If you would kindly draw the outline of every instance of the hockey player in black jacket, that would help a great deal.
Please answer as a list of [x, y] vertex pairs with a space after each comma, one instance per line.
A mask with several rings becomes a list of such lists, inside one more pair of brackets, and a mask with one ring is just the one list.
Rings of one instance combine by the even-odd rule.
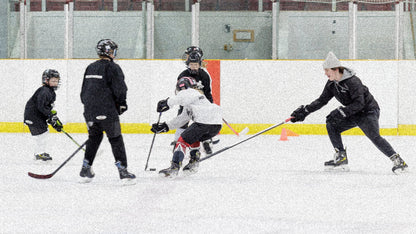
[[60, 78], [59, 72], [53, 69], [46, 69], [42, 75], [42, 86], [36, 90], [36, 91], [26, 104], [24, 114], [24, 123], [28, 126], [32, 136], [34, 136], [36, 140], [36, 146], [34, 154], [35, 156], [34, 160], [40, 160], [45, 161], [52, 160], [52, 157], [46, 152], [47, 136], [48, 131], [47, 124], [48, 123], [56, 130], [60, 132], [63, 126], [57, 115], [56, 111], [53, 108], [56, 97], [55, 90], [58, 89]]
[[81, 93], [81, 100], [84, 106], [84, 116], [87, 124], [89, 137], [86, 145], [86, 149], [82, 168], [80, 174], [84, 182], [90, 182], [95, 175], [91, 168], [93, 164], [96, 154], [103, 137], [103, 131], [105, 131], [112, 148], [113, 153], [119, 173], [121, 179], [131, 180], [136, 178], [135, 175], [127, 171], [127, 160], [124, 142], [122, 137], [119, 119], [119, 115], [123, 114], [127, 109], [126, 99], [127, 91], [127, 87], [124, 80], [124, 75], [119, 65], [112, 60], [116, 57], [118, 45], [110, 39], [103, 39], [98, 42], [96, 49], [100, 59], [88, 66], [85, 71], [84, 76]]
[[[193, 46], [187, 48], [185, 52], [186, 58], [185, 64], [186, 62], [187, 69], [181, 72], [178, 77], [177, 80], [181, 79], [183, 77], [192, 77], [198, 84], [198, 89], [202, 91], [206, 98], [213, 104], [212, 90], [211, 85], [211, 78], [209, 74], [206, 70], [202, 68], [202, 57], [203, 53], [201, 48]], [[203, 142], [203, 148], [207, 154], [212, 154], [212, 139], [208, 139]], [[175, 138], [173, 144], [175, 144], [181, 134], [187, 127], [188, 123], [185, 124], [185, 125], [177, 129], [175, 133]], [[178, 114], [181, 114], [183, 108], [181, 106]]]
[[355, 74], [355, 72], [348, 68], [342, 66], [340, 62], [332, 52], [329, 53], [323, 65], [325, 71], [325, 75], [329, 78], [320, 97], [308, 105], [304, 106], [302, 105], [291, 114], [292, 118], [292, 122], [302, 121], [311, 113], [318, 110], [325, 105], [334, 97], [343, 105], [332, 111], [326, 118], [326, 125], [329, 137], [335, 150], [334, 159], [329, 161], [325, 162], [325, 166], [329, 168], [349, 170], [347, 155], [341, 139], [341, 133], [354, 127], [358, 126], [364, 133], [376, 146], [380, 151], [392, 160], [393, 164], [392, 172], [397, 172], [405, 170], [408, 166], [385, 139], [379, 135], [379, 121], [380, 109], [377, 102], [367, 88]]

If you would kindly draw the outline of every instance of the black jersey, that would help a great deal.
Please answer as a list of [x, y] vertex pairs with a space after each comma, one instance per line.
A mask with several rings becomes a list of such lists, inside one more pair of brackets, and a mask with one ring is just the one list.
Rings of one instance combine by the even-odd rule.
[[334, 97], [342, 104], [346, 107], [341, 108], [347, 117], [361, 112], [368, 112], [372, 110], [379, 110], [379, 106], [377, 102], [366, 86], [362, 84], [361, 80], [357, 76], [353, 75], [339, 82], [331, 81], [328, 80], [322, 93], [319, 98], [314, 101], [310, 104], [305, 107], [309, 112], [313, 112], [319, 109], [326, 104]]
[[45, 122], [51, 113], [52, 108], [54, 103], [56, 99], [56, 95], [54, 89], [48, 86], [44, 85], [36, 90], [32, 97], [28, 100], [25, 107], [24, 116], [24, 122], [30, 121], [34, 123], [40, 121]]
[[178, 77], [178, 80], [183, 77], [191, 77], [195, 79], [196, 81], [201, 83], [203, 87], [201, 89], [208, 100], [212, 103], [213, 103], [213, 100], [211, 88], [211, 78], [209, 74], [204, 69], [200, 68], [199, 69], [197, 73], [198, 74], [191, 74], [189, 70], [189, 69], [184, 70]]
[[81, 93], [81, 101], [84, 105], [84, 116], [87, 121], [108, 120], [119, 120], [116, 105], [120, 104], [126, 101], [127, 89], [124, 79], [124, 75], [119, 65], [115, 63], [111, 60], [101, 59], [89, 65], [86, 69], [84, 76]]

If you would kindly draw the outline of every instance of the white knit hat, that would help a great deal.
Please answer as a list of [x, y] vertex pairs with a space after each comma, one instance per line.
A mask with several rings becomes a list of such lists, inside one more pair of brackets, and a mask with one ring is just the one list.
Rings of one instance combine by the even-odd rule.
[[342, 67], [341, 63], [340, 62], [333, 52], [329, 52], [326, 59], [323, 64], [323, 68], [326, 69], [334, 68], [338, 67]]

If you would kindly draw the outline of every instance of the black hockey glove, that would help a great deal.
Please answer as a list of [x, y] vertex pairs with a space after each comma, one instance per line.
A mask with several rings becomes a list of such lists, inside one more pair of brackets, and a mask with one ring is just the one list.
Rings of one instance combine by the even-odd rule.
[[128, 108], [126, 101], [122, 101], [122, 102], [116, 104], [117, 111], [120, 116], [122, 114], [129, 109]]
[[296, 109], [291, 115], [293, 117], [290, 121], [294, 123], [295, 122], [304, 121], [304, 120], [309, 113], [304, 106], [305, 105], [302, 105]]
[[157, 108], [157, 112], [164, 112], [170, 109], [169, 108], [169, 107], [167, 102], [169, 98], [166, 99], [162, 100], [161, 99], [158, 103]]
[[168, 125], [164, 122], [163, 123], [159, 123], [159, 124], [156, 123], [152, 124], [152, 126], [151, 130], [153, 133], [157, 133], [168, 132], [169, 130], [169, 129]]
[[52, 110], [50, 115], [49, 116], [47, 120], [47, 123], [51, 125], [56, 131], [61, 132], [63, 127], [63, 125], [62, 123], [57, 116], [57, 112], [54, 110]]
[[344, 111], [343, 111], [341, 107], [338, 107], [338, 108], [330, 112], [330, 113], [326, 118], [326, 122], [331, 124], [334, 125], [338, 125], [345, 119], [346, 115]]

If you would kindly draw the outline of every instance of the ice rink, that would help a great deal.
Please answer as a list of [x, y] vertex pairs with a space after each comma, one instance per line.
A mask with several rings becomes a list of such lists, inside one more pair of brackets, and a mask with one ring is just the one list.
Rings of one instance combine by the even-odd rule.
[[[386, 157], [364, 136], [343, 136], [349, 158], [350, 172], [326, 172], [323, 167], [324, 161], [332, 158], [333, 150], [327, 136], [315, 135], [292, 137], [287, 141], [279, 141], [279, 135], [261, 135], [200, 163], [199, 173], [189, 176], [179, 175], [176, 179], [161, 178], [154, 172], [143, 172], [153, 135], [149, 134], [124, 134], [129, 164], [128, 169], [138, 177], [136, 185], [121, 186], [109, 143], [105, 137], [93, 166], [96, 176], [90, 184], [79, 184], [79, 177], [83, 156], [81, 151], [51, 179], [39, 180], [29, 177], [28, 172], [50, 174], [78, 148], [65, 134], [50, 134], [50, 153], [54, 160], [48, 164], [42, 164], [32, 159], [33, 140], [29, 133], [22, 134], [1, 133], [0, 137], [2, 142], [1, 187], [0, 233], [390, 233], [416, 233], [416, 165], [415, 148], [416, 136], [387, 136], [386, 138], [409, 165], [409, 173], [397, 175], [391, 172], [392, 162]], [[173, 134], [157, 135], [148, 166], [159, 170], [170, 165]], [[219, 135], [220, 143], [214, 146], [214, 152], [250, 136]], [[87, 134], [71, 134], [80, 144], [87, 139]]]

